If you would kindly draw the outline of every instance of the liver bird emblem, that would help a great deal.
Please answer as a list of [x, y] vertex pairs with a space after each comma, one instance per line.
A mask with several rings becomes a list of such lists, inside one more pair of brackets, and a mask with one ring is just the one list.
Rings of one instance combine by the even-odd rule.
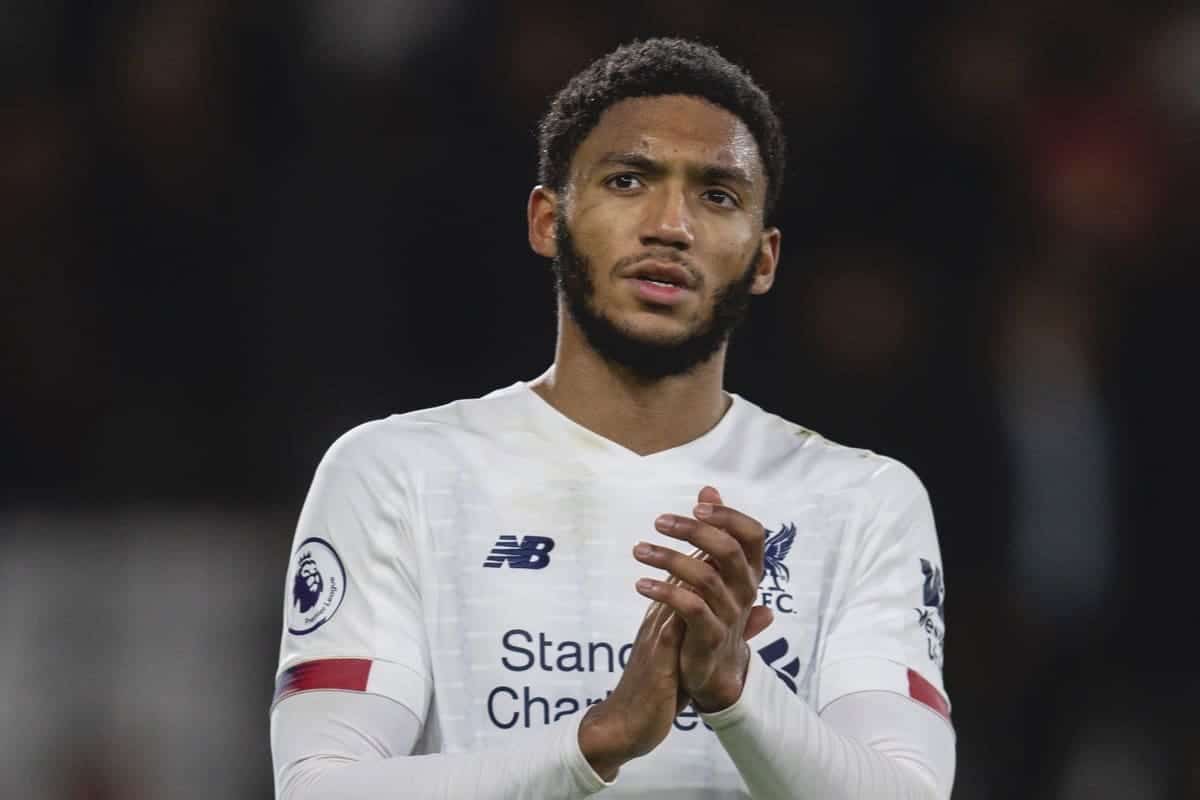
[[780, 580], [790, 580], [790, 572], [784, 562], [788, 555], [796, 536], [796, 529], [794, 524], [781, 525], [777, 532], [769, 532], [764, 547], [764, 574], [772, 577], [774, 590], [781, 591]]

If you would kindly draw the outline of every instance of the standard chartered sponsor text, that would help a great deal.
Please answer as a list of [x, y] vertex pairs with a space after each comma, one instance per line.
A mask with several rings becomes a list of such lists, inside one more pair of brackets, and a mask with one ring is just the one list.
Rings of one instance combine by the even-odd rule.
[[[501, 664], [506, 670], [516, 673], [616, 673], [626, 667], [633, 646], [632, 642], [617, 644], [603, 641], [579, 642], [571, 640], [555, 640], [545, 633], [513, 628], [501, 635]], [[528, 728], [546, 725], [576, 713], [605, 699], [611, 692], [611, 687], [602, 692], [562, 693], [526, 684], [516, 686], [498, 685], [491, 689], [486, 698], [488, 719], [499, 729]], [[675, 719], [674, 726], [683, 732], [702, 727], [712, 729], [700, 720], [695, 710], [689, 705]]]

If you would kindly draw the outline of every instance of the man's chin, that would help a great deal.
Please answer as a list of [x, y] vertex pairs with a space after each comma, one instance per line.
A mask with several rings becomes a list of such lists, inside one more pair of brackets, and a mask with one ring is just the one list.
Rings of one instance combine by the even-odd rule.
[[628, 312], [617, 316], [606, 314], [609, 325], [631, 339], [645, 342], [650, 345], [660, 344], [666, 346], [682, 342], [697, 334], [702, 326], [693, 320], [685, 321], [677, 310], [648, 308]]
[[584, 332], [593, 348], [601, 357], [643, 379], [656, 380], [685, 374], [712, 357], [719, 348], [720, 342], [709, 341], [709, 337], [692, 335], [690, 331], [680, 330], [678, 326], [669, 331], [615, 325], [611, 319], [599, 324], [594, 318]]
[[613, 331], [626, 341], [629, 346], [644, 348], [648, 352], [660, 351], [668, 352], [686, 342], [696, 333], [679, 325], [644, 325], [612, 325]]

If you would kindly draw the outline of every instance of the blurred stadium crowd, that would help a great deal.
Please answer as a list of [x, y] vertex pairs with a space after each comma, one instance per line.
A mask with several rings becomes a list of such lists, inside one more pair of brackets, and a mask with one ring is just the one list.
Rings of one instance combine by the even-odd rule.
[[554, 320], [550, 271], [526, 246], [523, 204], [535, 177], [534, 126], [550, 95], [581, 66], [622, 41], [661, 33], [704, 38], [747, 67], [781, 107], [792, 153], [778, 223], [784, 232], [781, 278], [732, 343], [729, 388], [833, 439], [900, 457], [925, 479], [937, 512], [948, 582], [947, 682], [960, 741], [956, 798], [1200, 798], [1200, 679], [1195, 666], [1196, 492], [1195, 310], [1200, 246], [1200, 11], [1183, 3], [1099, 1], [806, 3], [688, 0], [574, 4], [544, 0], [382, 0], [69, 2], [0, 1], [0, 368], [0, 622], [0, 795], [31, 798], [270, 797], [266, 724], [290, 531], [317, 459], [339, 433], [367, 419], [474, 395], [538, 374], [552, 359]]

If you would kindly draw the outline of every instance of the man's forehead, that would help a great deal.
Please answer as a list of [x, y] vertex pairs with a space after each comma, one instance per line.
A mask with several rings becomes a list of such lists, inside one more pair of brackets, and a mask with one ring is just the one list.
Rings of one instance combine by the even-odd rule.
[[757, 143], [744, 122], [731, 112], [704, 99], [681, 95], [642, 98], [630, 98], [615, 103], [604, 112], [597, 124], [581, 144], [576, 156], [578, 166], [587, 170], [610, 153], [637, 153], [657, 160], [694, 159], [740, 169], [756, 179], [761, 178], [762, 170]]

